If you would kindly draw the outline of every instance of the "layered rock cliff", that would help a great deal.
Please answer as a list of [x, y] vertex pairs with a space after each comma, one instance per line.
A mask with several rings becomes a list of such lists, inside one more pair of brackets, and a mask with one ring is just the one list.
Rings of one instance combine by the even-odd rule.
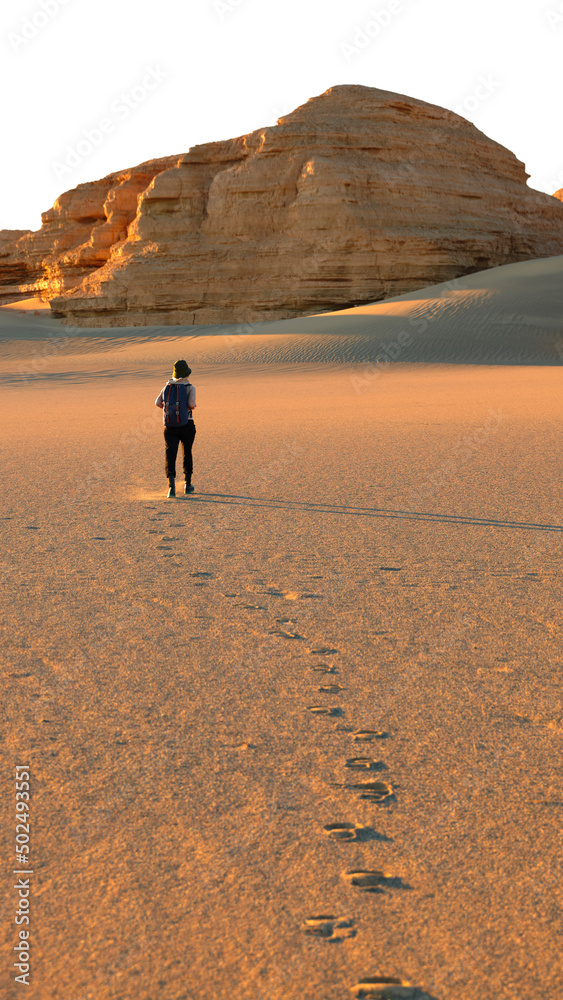
[[[144, 164], [155, 171], [144, 186], [139, 176], [137, 209], [112, 228], [101, 189], [97, 210], [79, 216], [85, 232], [44, 271], [36, 286], [52, 299], [51, 307], [68, 322], [92, 327], [190, 323], [227, 323], [285, 318], [382, 299], [500, 264], [563, 253], [563, 204], [557, 199], [528, 188], [524, 163], [457, 114], [409, 97], [360, 86], [338, 86], [309, 101], [271, 126], [233, 140], [198, 145], [166, 167]], [[60, 198], [80, 199], [79, 188]]]
[[0, 249], [1, 249], [8, 244], [13, 243], [20, 239], [23, 236], [29, 234], [32, 230], [14, 230], [4, 229], [0, 231]]
[[12, 302], [25, 297], [38, 294], [47, 300], [80, 284], [83, 279], [107, 261], [112, 247], [127, 238], [127, 228], [136, 216], [138, 197], [158, 173], [176, 165], [182, 157], [174, 156], [150, 161], [133, 168], [110, 174], [97, 181], [85, 183], [61, 195], [50, 210], [42, 214], [42, 227], [37, 232], [0, 230], [0, 302]]

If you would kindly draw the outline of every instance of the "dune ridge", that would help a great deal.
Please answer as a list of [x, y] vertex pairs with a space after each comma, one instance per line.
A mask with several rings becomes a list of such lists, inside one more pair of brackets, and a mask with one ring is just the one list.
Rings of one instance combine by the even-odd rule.
[[166, 365], [171, 354], [186, 355], [201, 368], [249, 368], [261, 373], [276, 365], [359, 366], [361, 378], [369, 378], [393, 364], [465, 364], [560, 365], [563, 359], [563, 256], [500, 266], [378, 303], [299, 319], [231, 326], [114, 328], [97, 329], [95, 334], [88, 328], [68, 328], [44, 310], [37, 317], [18, 311], [17, 305], [0, 307], [0, 380], [5, 384], [16, 384], [22, 378], [74, 381], [100, 378], [149, 377]]

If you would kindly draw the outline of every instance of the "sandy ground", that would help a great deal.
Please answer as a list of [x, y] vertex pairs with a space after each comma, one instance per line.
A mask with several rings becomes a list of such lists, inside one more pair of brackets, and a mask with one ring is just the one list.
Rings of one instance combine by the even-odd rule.
[[29, 313], [30, 311], [35, 315], [50, 313], [50, 306], [48, 301], [43, 300], [38, 296], [22, 299], [15, 302], [1, 306], [3, 309], [11, 312], [22, 313]]
[[[563, 257], [500, 268], [352, 313], [250, 327], [75, 330], [42, 315], [0, 309], [2, 406], [3, 758], [2, 823], [6, 887], [2, 926], [2, 997], [65, 1000], [325, 1000], [386, 995], [359, 985], [382, 975], [412, 983], [418, 1000], [527, 1000], [561, 993], [561, 778], [563, 723], [560, 686], [559, 587], [563, 521], [560, 484]], [[178, 357], [189, 359], [197, 391], [194, 496], [165, 500], [161, 415], [153, 401]], [[12, 970], [16, 930], [14, 765], [31, 766], [31, 986], [18, 986]], [[355, 840], [334, 840], [323, 827], [350, 823]], [[385, 782], [390, 795], [373, 802], [364, 782]], [[375, 872], [372, 886], [355, 885], [357, 871]], [[307, 919], [324, 916], [319, 936]], [[384, 734], [367, 741], [356, 734], [368, 730]]]

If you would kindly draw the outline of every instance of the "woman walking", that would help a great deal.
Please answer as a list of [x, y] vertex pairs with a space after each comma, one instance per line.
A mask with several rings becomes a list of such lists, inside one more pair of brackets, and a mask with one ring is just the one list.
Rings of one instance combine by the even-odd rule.
[[173, 378], [168, 381], [155, 401], [155, 405], [163, 409], [165, 449], [165, 471], [169, 485], [168, 497], [175, 497], [176, 459], [180, 442], [183, 448], [183, 467], [185, 479], [184, 494], [195, 492], [191, 482], [193, 466], [192, 449], [196, 429], [192, 411], [196, 408], [196, 390], [189, 380], [191, 370], [184, 359], [174, 363]]

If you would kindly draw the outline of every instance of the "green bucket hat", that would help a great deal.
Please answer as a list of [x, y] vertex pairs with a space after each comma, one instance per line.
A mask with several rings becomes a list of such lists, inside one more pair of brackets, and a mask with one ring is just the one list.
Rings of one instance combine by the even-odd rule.
[[179, 360], [174, 364], [173, 373], [173, 378], [181, 378], [189, 376], [191, 374], [191, 370], [185, 360]]

